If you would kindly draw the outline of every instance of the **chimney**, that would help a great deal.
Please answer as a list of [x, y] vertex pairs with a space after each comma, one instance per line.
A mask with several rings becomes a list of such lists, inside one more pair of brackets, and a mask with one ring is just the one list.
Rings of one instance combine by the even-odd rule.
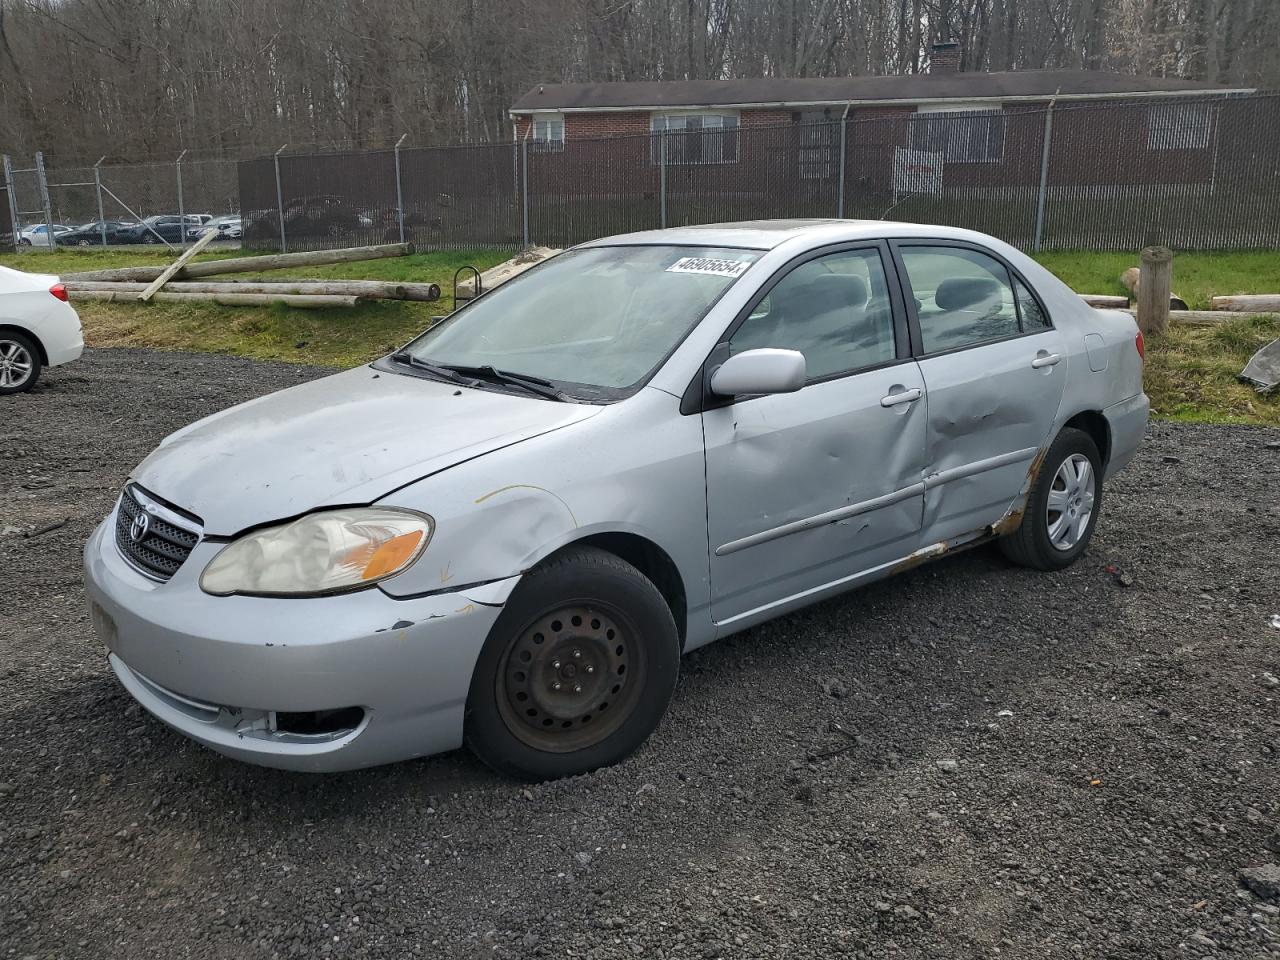
[[935, 42], [931, 48], [928, 73], [933, 74], [955, 73], [960, 71], [961, 52], [960, 44], [954, 41]]

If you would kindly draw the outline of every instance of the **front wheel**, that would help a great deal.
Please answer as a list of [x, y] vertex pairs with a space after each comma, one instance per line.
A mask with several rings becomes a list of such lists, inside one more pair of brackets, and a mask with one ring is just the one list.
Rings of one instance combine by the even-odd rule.
[[1028, 495], [1022, 522], [1013, 533], [999, 541], [1004, 555], [1017, 564], [1045, 571], [1062, 569], [1074, 562], [1085, 550], [1095, 528], [1102, 504], [1102, 468], [1100, 455], [1092, 438], [1086, 432], [1073, 428], [1064, 428], [1050, 447]]
[[501, 773], [524, 779], [543, 780], [583, 773], [620, 761], [638, 748], [657, 726], [672, 696], [679, 667], [679, 640], [670, 609], [657, 587], [634, 567], [611, 553], [592, 548], [572, 548], [535, 568], [518, 585], [487, 638], [472, 678], [466, 710], [466, 739], [473, 752]]

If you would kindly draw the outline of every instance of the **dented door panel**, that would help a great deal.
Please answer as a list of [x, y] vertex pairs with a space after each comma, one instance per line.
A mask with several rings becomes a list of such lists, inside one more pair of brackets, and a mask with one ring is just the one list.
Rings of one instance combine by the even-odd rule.
[[926, 416], [921, 400], [884, 407], [881, 399], [904, 390], [924, 389], [917, 363], [908, 362], [804, 387], [799, 393], [756, 398], [704, 412], [713, 618], [719, 623], [912, 552], [920, 531]]
[[1054, 329], [921, 360], [920, 365], [927, 388], [927, 466], [924, 482], [924, 527], [928, 541], [944, 540], [997, 522], [1025, 486], [1029, 466], [1051, 437], [1063, 392], [1067, 363], [1033, 366], [1038, 357], [1063, 355], [1062, 335]]

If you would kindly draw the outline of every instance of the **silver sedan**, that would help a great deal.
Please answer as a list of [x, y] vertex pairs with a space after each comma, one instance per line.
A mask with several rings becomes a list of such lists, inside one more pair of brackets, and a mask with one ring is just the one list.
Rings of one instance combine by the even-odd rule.
[[1087, 547], [1103, 506], [1103, 483], [1135, 455], [1147, 421], [1140, 335], [1128, 314], [1093, 310], [1033, 260], [998, 240], [962, 229], [881, 222], [779, 221], [682, 228], [610, 238], [571, 249], [476, 300], [396, 352], [373, 363], [237, 406], [176, 432], [134, 470], [115, 508], [86, 546], [86, 576], [95, 624], [120, 682], [157, 718], [213, 749], [261, 765], [320, 771], [357, 768], [469, 746], [496, 770], [530, 779], [571, 775], [621, 760], [647, 739], [668, 707], [683, 652], [951, 551], [996, 540], [1012, 562], [1050, 572], [1074, 562]]

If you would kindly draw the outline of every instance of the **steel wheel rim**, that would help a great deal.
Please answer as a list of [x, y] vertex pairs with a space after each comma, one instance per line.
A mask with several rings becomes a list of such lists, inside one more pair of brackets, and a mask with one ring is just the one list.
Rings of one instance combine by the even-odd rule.
[[496, 701], [507, 728], [519, 741], [535, 749], [555, 753], [573, 752], [598, 744], [616, 731], [632, 713], [645, 681], [647, 662], [632, 623], [619, 610], [599, 603], [576, 603], [559, 607], [538, 617], [514, 638], [504, 655], [496, 680]]
[[1089, 458], [1077, 452], [1068, 457], [1055, 471], [1046, 504], [1046, 519], [1049, 541], [1054, 548], [1061, 551], [1069, 551], [1078, 545], [1088, 530], [1096, 498], [1096, 485], [1094, 469]]
[[28, 382], [35, 364], [30, 353], [24, 345], [12, 340], [0, 339], [0, 387], [18, 387]]

